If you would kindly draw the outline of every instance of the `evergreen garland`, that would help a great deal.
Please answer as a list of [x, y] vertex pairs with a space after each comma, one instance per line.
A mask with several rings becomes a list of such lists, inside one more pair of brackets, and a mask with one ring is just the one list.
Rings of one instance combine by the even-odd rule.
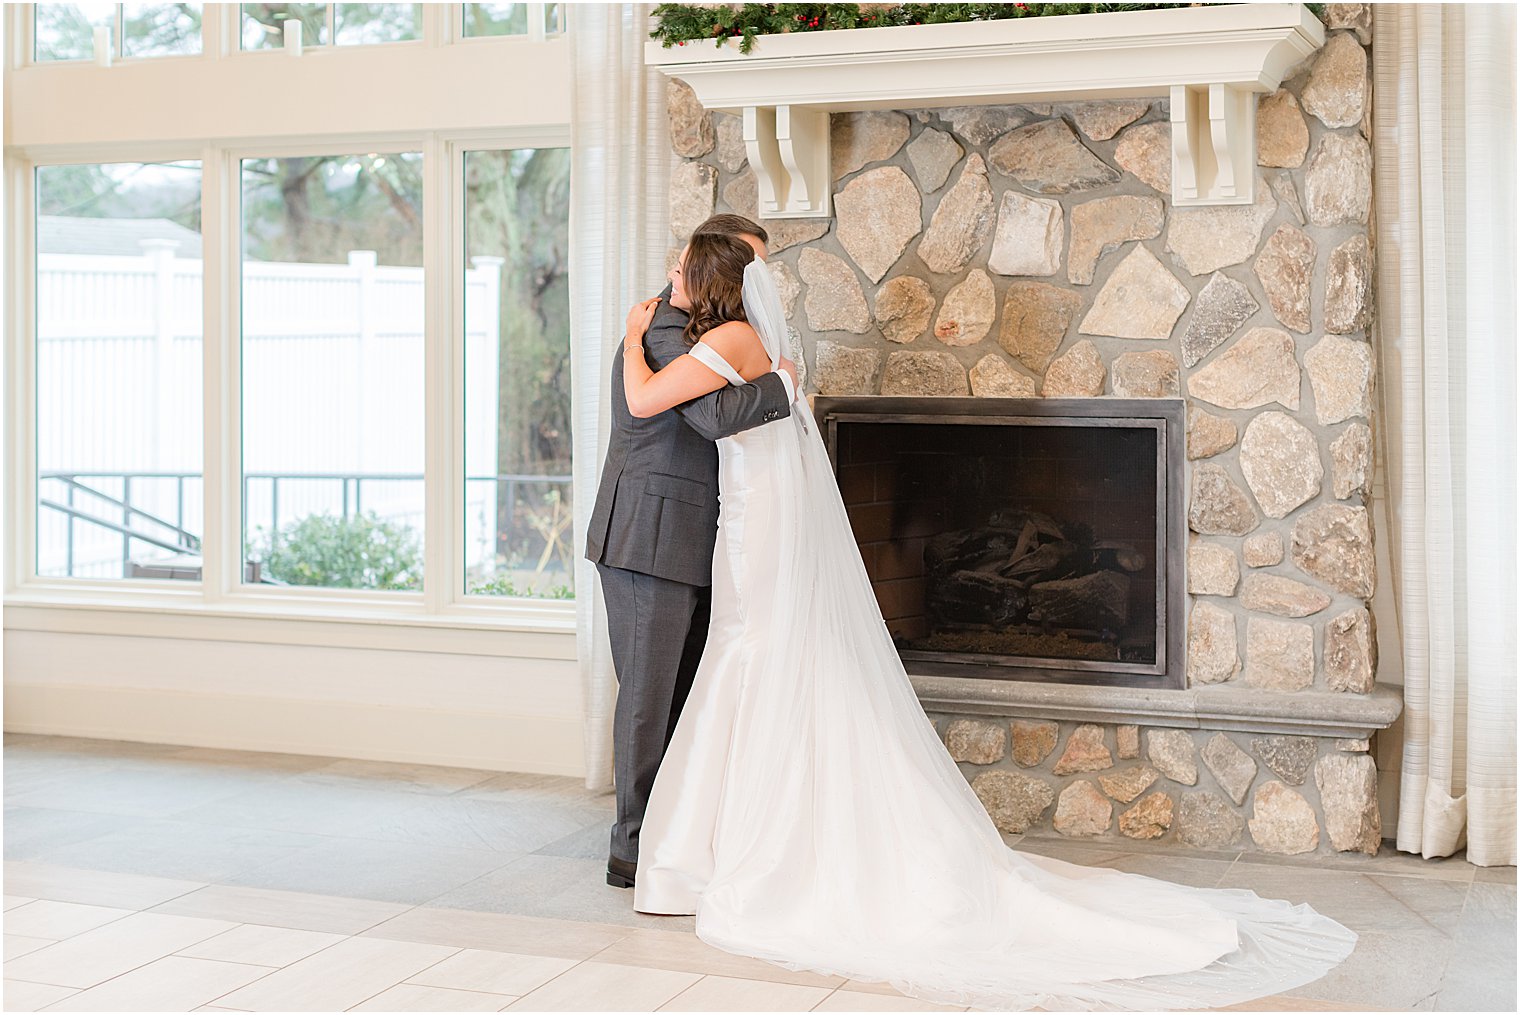
[[[866, 11], [857, 3], [747, 3], [737, 7], [662, 2], [652, 12], [658, 26], [649, 35], [662, 41], [664, 48], [709, 39], [718, 47], [731, 38], [740, 37], [740, 53], [750, 53], [757, 35], [925, 24], [935, 24], [1139, 10], [1222, 5], [1191, 3], [913, 3], [868, 5]], [[1323, 19], [1324, 4], [1305, 4], [1314, 13]]]

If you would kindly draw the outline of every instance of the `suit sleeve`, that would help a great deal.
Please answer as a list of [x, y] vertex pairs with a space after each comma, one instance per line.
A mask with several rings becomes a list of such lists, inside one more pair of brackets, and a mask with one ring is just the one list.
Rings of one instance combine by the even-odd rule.
[[[784, 381], [774, 370], [745, 385], [726, 385], [716, 391], [674, 407], [686, 423], [708, 440], [714, 440], [735, 434], [789, 414], [791, 410]], [[682, 337], [686, 318], [678, 312], [671, 312], [668, 301], [670, 290], [668, 285], [661, 295], [662, 301], [644, 341], [645, 350], [653, 369], [658, 370], [689, 350]]]

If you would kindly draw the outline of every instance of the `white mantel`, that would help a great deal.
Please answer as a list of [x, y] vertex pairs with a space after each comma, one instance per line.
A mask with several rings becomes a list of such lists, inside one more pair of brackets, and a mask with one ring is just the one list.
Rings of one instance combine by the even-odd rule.
[[1178, 206], [1251, 203], [1254, 199], [1256, 95], [1276, 90], [1286, 72], [1322, 46], [1326, 34], [1320, 20], [1300, 3], [1247, 4], [757, 36], [751, 54], [741, 54], [736, 40], [715, 47], [704, 40], [667, 48], [657, 41], [646, 43], [646, 63], [689, 84], [704, 107], [741, 115], [750, 163], [759, 179], [760, 218], [830, 217], [829, 113], [841, 111], [1130, 98], [1169, 98], [1173, 143], [1173, 203]]

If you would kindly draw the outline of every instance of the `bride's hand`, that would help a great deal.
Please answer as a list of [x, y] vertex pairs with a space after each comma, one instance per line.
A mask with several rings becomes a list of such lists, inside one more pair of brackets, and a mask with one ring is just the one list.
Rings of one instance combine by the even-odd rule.
[[656, 296], [636, 304], [630, 311], [626, 320], [625, 343], [639, 344], [644, 336], [660, 302], [660, 297]]
[[780, 368], [786, 370], [791, 377], [793, 390], [796, 395], [800, 397], [799, 379], [797, 365], [783, 356], [780, 360], [779, 364]]

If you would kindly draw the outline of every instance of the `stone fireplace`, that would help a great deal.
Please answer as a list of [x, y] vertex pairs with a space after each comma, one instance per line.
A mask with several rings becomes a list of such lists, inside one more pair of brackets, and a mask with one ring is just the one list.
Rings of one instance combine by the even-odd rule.
[[[1364, 5], [1330, 5], [1325, 44], [1254, 101], [1255, 189], [1251, 203], [1184, 208], [1173, 199], [1173, 113], [1166, 98], [1137, 96], [891, 109], [863, 105], [828, 116], [830, 204], [827, 217], [760, 218], [764, 192], [748, 162], [741, 117], [702, 108], [685, 81], [670, 80], [672, 260], [695, 225], [717, 211], [744, 213], [770, 231], [768, 264], [777, 280], [866, 564], [915, 689], [951, 753], [1002, 831], [1284, 853], [1376, 852], [1381, 842], [1376, 737], [1401, 711], [1399, 689], [1377, 684], [1374, 535], [1367, 505], [1374, 465], [1376, 376], [1370, 339], [1372, 280], [1369, 18]], [[1100, 444], [1092, 422], [1152, 419]]]
[[815, 406], [866, 568], [905, 665], [915, 673], [1153, 687], [1185, 687], [1182, 629], [1184, 623], [1182, 402], [1172, 399], [936, 399], [879, 397], [820, 397]]

